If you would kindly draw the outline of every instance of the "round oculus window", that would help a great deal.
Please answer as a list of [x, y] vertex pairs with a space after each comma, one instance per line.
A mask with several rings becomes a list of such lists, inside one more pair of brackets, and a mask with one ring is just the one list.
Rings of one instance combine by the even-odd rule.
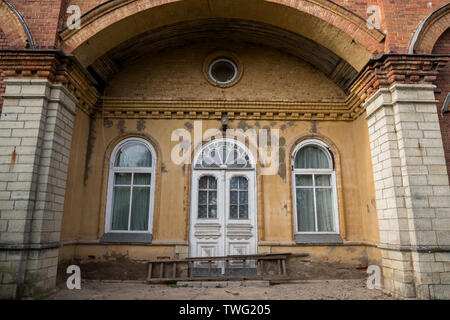
[[235, 63], [229, 59], [225, 58], [218, 58], [213, 61], [210, 65], [208, 71], [209, 76], [211, 80], [220, 85], [226, 85], [231, 83], [237, 78], [238, 74], [238, 69]]

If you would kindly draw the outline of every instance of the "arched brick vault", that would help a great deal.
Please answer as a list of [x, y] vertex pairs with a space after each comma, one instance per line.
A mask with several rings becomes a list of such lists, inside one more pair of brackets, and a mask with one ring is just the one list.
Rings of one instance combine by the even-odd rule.
[[6, 3], [0, 0], [0, 28], [4, 35], [6, 40], [6, 42], [3, 49], [24, 49], [28, 38], [21, 23], [19, 19], [16, 15]]
[[446, 30], [450, 28], [450, 2], [438, 9], [432, 13], [420, 23], [413, 36], [410, 42], [409, 51], [410, 54], [431, 54], [435, 45], [437, 41]]
[[356, 70], [345, 61], [331, 51], [306, 38], [294, 33], [262, 23], [252, 21], [235, 19], [216, 19], [210, 19], [182, 22], [148, 31], [122, 43], [97, 60], [91, 65], [94, 71], [106, 82], [114, 75], [117, 70], [132, 64], [143, 56], [164, 49], [193, 44], [197, 42], [208, 42], [213, 44], [215, 40], [238, 41], [270, 46], [298, 57], [308, 62], [326, 75], [344, 90], [357, 74]]
[[234, 0], [164, 0], [157, 1], [142, 0], [111, 0], [100, 5], [86, 13], [81, 20], [81, 29], [77, 30], [66, 29], [60, 34], [62, 39], [62, 48], [65, 52], [74, 54], [85, 67], [89, 66], [106, 53], [126, 41], [146, 32], [170, 25], [175, 25], [179, 23], [210, 19], [236, 19], [261, 23], [296, 34], [315, 43], [333, 53], [345, 61], [356, 70], [360, 70], [373, 55], [383, 52], [383, 44], [384, 34], [377, 30], [368, 28], [364, 19], [328, 0], [248, 0], [244, 1]]

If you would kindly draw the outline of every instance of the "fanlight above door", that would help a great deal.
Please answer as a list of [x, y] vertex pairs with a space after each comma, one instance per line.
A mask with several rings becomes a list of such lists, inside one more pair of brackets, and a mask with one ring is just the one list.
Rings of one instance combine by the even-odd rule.
[[203, 146], [202, 149], [199, 153], [194, 162], [194, 169], [251, 169], [255, 167], [255, 162], [248, 152], [248, 149], [238, 141], [231, 139], [218, 139], [210, 142]]

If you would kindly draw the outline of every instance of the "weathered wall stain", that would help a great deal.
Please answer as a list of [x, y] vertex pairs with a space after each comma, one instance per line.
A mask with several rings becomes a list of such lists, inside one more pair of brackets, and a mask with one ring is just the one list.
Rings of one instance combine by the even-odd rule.
[[286, 182], [286, 173], [285, 154], [285, 150], [283, 147], [279, 147], [279, 164], [278, 175], [282, 178], [283, 182]]
[[192, 123], [190, 122], [185, 122], [184, 124], [185, 128], [189, 131], [192, 131], [193, 127]]
[[120, 119], [117, 124], [117, 128], [118, 128], [120, 134], [124, 134], [126, 129], [125, 125], [125, 121], [124, 119]]
[[136, 123], [136, 127], [137, 131], [142, 132], [146, 127], [146, 123], [145, 119], [138, 119]]
[[86, 186], [89, 175], [90, 167], [90, 161], [92, 156], [93, 150], [95, 143], [96, 138], [95, 125], [95, 118], [89, 118], [89, 127], [88, 140], [86, 150], [85, 164], [84, 173], [84, 181], [83, 179], [84, 186]]
[[111, 128], [113, 125], [113, 120], [109, 119], [104, 119], [103, 122], [103, 126], [106, 128]]
[[14, 149], [11, 155], [10, 168], [10, 172], [13, 172], [14, 170], [14, 168], [16, 160], [17, 155], [16, 152], [16, 147], [14, 147]]
[[311, 120], [311, 125], [310, 132], [313, 133], [317, 133], [317, 123], [314, 119], [312, 122]]

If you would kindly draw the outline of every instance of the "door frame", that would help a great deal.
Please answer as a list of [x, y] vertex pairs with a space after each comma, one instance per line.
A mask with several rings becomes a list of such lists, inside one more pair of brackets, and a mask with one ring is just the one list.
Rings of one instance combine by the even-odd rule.
[[[258, 228], [258, 198], [257, 171], [256, 162], [254, 157], [250, 150], [240, 141], [228, 138], [218, 138], [205, 143], [195, 154], [191, 167], [190, 191], [189, 230], [188, 256], [191, 257], [193, 252], [194, 238], [194, 223], [193, 215], [197, 214], [198, 200], [194, 201], [194, 192], [198, 195], [198, 182], [201, 177], [205, 175], [211, 175], [212, 172], [221, 172], [218, 176], [222, 179], [224, 179], [227, 173], [236, 172], [237, 175], [240, 172], [252, 172], [251, 176], [253, 187], [253, 191], [251, 194], [249, 189], [249, 202], [251, 196], [253, 199], [253, 204], [254, 210], [253, 219], [249, 222], [252, 226], [253, 238], [251, 245], [254, 249], [256, 254], [258, 250], [258, 239], [259, 235]], [[226, 141], [235, 144], [244, 149], [249, 157], [252, 168], [226, 168], [222, 167], [205, 169], [205, 168], [196, 169], [195, 165], [199, 156], [207, 145], [219, 141]], [[219, 252], [226, 256], [226, 249], [227, 251], [225, 237], [226, 228], [225, 221], [230, 219], [226, 219], [225, 215], [230, 213], [225, 209], [230, 207], [226, 200], [229, 196], [229, 190], [226, 181], [222, 181], [225, 195], [223, 197], [224, 205], [222, 222], [218, 219], [212, 219], [212, 223], [216, 223], [220, 224], [219, 231], [223, 234], [223, 239], [222, 243], [219, 243]], [[216, 198], [219, 199], [219, 193]]]

